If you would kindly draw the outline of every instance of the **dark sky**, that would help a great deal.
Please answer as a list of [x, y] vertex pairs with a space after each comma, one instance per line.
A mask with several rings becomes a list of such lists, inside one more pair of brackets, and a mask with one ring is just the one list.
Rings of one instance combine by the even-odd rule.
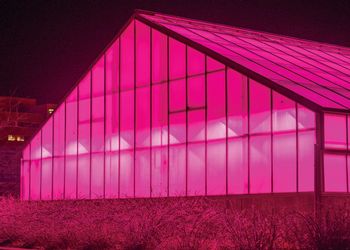
[[127, 1], [57, 0], [32, 0], [28, 1], [0, 0], [0, 95], [14, 95], [37, 98], [41, 102], [58, 102], [75, 83], [82, 74], [111, 40], [121, 27], [132, 14], [134, 9], [143, 9], [248, 28], [343, 45], [350, 47], [350, 1], [314, 1], [308, 0], [278, 1], [262, 0], [258, 1], [238, 0], [225, 1], [219, 0], [196, 1], [192, 0], [180, 1], [154, 0]]

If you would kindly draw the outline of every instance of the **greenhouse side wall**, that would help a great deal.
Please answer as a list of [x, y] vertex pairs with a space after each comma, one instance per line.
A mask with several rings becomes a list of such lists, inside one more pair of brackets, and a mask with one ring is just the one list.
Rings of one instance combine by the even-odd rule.
[[202, 196], [310, 192], [314, 191], [314, 174], [315, 114], [307, 108], [224, 65], [191, 47], [176, 40], [134, 19], [68, 96], [24, 150], [21, 171], [21, 196], [22, 200], [81, 199], [188, 196]]

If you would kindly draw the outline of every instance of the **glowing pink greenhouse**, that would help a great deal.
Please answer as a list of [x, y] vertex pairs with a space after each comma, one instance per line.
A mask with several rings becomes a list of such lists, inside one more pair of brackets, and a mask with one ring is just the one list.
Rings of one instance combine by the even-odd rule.
[[350, 49], [342, 47], [166, 15], [141, 11], [137, 11], [131, 18], [108, 47], [82, 77], [24, 149], [21, 164], [21, 190], [20, 195], [22, 200], [43, 200], [191, 196], [213, 196], [280, 193], [348, 193], [349, 188], [350, 78]]

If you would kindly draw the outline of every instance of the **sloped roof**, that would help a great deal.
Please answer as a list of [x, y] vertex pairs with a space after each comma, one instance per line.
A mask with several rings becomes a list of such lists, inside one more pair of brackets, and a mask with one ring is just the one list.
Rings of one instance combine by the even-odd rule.
[[149, 12], [139, 11], [135, 14], [136, 18], [154, 27], [162, 30], [190, 44], [243, 73], [273, 88], [310, 107], [321, 110], [342, 111], [350, 111], [350, 48], [293, 38], [228, 26]]

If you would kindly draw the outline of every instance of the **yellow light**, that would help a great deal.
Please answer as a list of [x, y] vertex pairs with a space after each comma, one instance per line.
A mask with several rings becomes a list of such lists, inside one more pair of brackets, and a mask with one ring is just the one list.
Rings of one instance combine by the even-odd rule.
[[16, 137], [13, 135], [8, 135], [8, 139], [7, 137], [8, 141], [16, 141]]
[[21, 142], [24, 141], [24, 137], [22, 136], [18, 136], [17, 135], [16, 140]]
[[54, 110], [53, 108], [49, 108], [48, 111], [49, 114], [51, 114], [55, 111]]

